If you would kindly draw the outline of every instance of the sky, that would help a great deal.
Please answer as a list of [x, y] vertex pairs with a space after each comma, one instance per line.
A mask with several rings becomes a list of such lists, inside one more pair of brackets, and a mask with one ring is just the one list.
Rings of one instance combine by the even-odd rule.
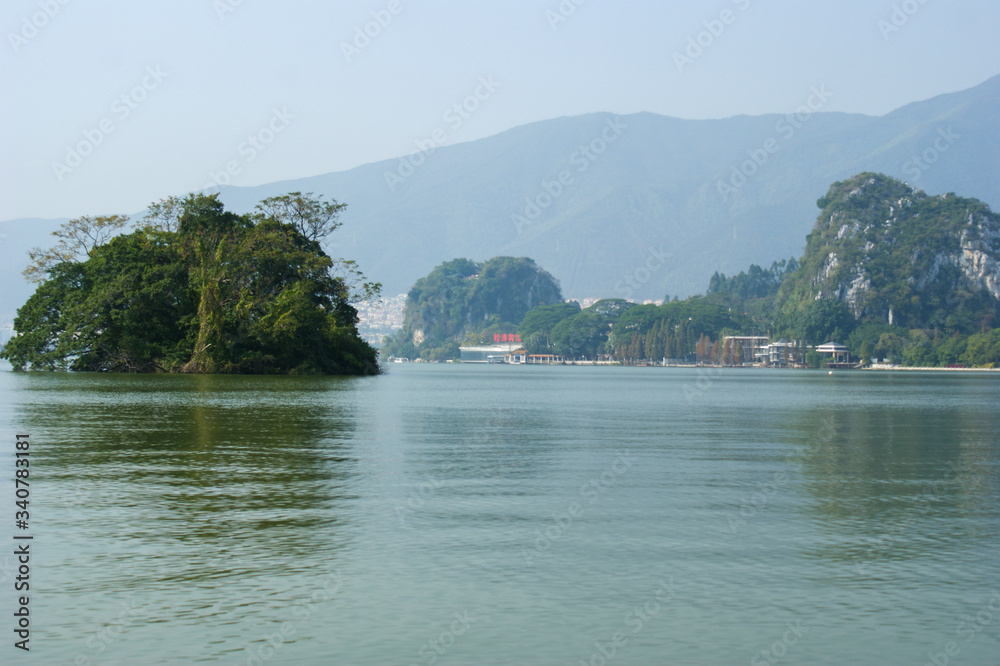
[[249, 186], [343, 170], [417, 151], [419, 142], [447, 145], [483, 138], [534, 121], [593, 112], [647, 112], [692, 119], [789, 112], [804, 103], [815, 85], [833, 93], [823, 110], [881, 115], [908, 103], [969, 88], [1000, 73], [1000, 4], [993, 0], [712, 0], [699, 2], [579, 0], [381, 0], [348, 2], [237, 0], [174, 0], [167, 2], [96, 0], [5, 0], [0, 7], [0, 117], [3, 121], [0, 221], [24, 217], [48, 218], [135, 212], [164, 197], [200, 190], [215, 183]]

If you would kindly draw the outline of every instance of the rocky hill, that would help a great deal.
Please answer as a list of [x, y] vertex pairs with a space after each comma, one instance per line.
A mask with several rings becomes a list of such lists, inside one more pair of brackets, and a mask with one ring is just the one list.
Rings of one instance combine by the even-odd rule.
[[879, 321], [903, 327], [975, 332], [1000, 323], [1000, 217], [982, 202], [949, 194], [931, 196], [898, 180], [880, 174], [864, 173], [833, 185], [817, 203], [822, 210], [808, 239], [805, 254], [797, 271], [786, 276], [778, 296], [779, 305], [786, 316], [802, 311], [815, 300], [832, 299], [842, 302], [859, 321]]
[[515, 334], [526, 313], [536, 306], [559, 303], [563, 299], [558, 281], [529, 258], [496, 257], [481, 263], [465, 259], [457, 259], [441, 264], [424, 277], [417, 280], [407, 296], [403, 328], [387, 339], [382, 351], [384, 358], [390, 355], [437, 360], [458, 357], [458, 344], [465, 341], [484, 342], [492, 334]]

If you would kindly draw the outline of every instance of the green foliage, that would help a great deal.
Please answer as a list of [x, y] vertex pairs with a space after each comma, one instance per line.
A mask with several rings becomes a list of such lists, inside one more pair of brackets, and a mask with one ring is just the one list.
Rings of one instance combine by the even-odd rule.
[[709, 297], [693, 297], [684, 301], [675, 301], [658, 306], [652, 305], [634, 306], [625, 311], [614, 325], [608, 345], [617, 360], [624, 362], [632, 362], [643, 359], [659, 360], [663, 358], [694, 362], [699, 351], [699, 340], [708, 347], [702, 350], [706, 357], [711, 356], [712, 342], [718, 342], [724, 335], [737, 332], [750, 323], [741, 315], [732, 313], [730, 307]]
[[547, 340], [553, 328], [563, 320], [581, 312], [580, 304], [575, 301], [569, 301], [548, 305], [536, 306], [529, 311], [519, 325], [519, 333], [524, 340], [535, 334], [540, 334]]
[[540, 331], [538, 331], [531, 334], [526, 337], [522, 334], [523, 345], [526, 351], [530, 354], [542, 354], [549, 353], [550, 347], [549, 335]]
[[813, 349], [811, 349], [805, 353], [805, 362], [810, 369], [819, 369], [827, 367], [827, 360], [823, 355]]
[[960, 359], [962, 363], [974, 367], [1000, 367], [1000, 328], [991, 331], [972, 335], [968, 338], [966, 348]]
[[396, 356], [430, 358], [432, 350], [449, 349], [457, 356], [457, 345], [468, 341], [476, 343], [492, 340], [492, 333], [514, 333], [528, 312], [537, 307], [562, 303], [562, 297], [557, 280], [528, 258], [496, 257], [481, 264], [467, 259], [457, 259], [441, 264], [414, 284], [407, 296], [403, 328], [387, 339], [383, 348], [384, 353]]
[[872, 362], [873, 346], [868, 340], [863, 340], [859, 348], [858, 355], [863, 365], [868, 365]]
[[216, 196], [192, 195], [182, 202], [163, 203], [143, 228], [90, 248], [84, 261], [62, 261], [48, 269], [48, 277], [20, 311], [14, 325], [20, 333], [2, 353], [18, 369], [31, 368], [126, 372], [178, 371], [208, 373], [276, 373], [372, 374], [378, 372], [375, 351], [356, 335], [357, 312], [349, 304], [349, 291], [343, 280], [330, 274], [334, 263], [313, 239], [306, 238], [295, 226], [267, 216], [239, 216], [224, 210]]
[[904, 351], [908, 343], [908, 338], [905, 334], [888, 331], [881, 334], [875, 346], [875, 354], [880, 358], [886, 359], [891, 363], [897, 363], [901, 362]]
[[764, 269], [755, 264], [751, 265], [747, 272], [742, 271], [737, 275], [728, 278], [723, 274], [716, 272], [711, 278], [708, 290], [709, 294], [717, 293], [735, 296], [742, 301], [765, 298], [777, 294], [784, 277], [798, 269], [798, 261], [794, 257], [787, 260], [775, 261], [769, 269]]
[[842, 342], [849, 336], [856, 324], [855, 319], [845, 304], [837, 300], [831, 299], [812, 300], [802, 311], [796, 313], [791, 323], [792, 329], [809, 344], [822, 344], [829, 341]]
[[[907, 330], [880, 322], [867, 322], [856, 326], [845, 340], [840, 340], [848, 349], [852, 357], [865, 359], [870, 362], [873, 358], [885, 358], [889, 351], [886, 344], [879, 345], [884, 336], [897, 335], [907, 335]], [[890, 340], [887, 336], [886, 341]]]
[[608, 337], [610, 326], [607, 318], [600, 313], [593, 311], [589, 308], [559, 322], [553, 329], [551, 333], [552, 344], [555, 353], [570, 358], [594, 358], [601, 354]]
[[469, 296], [468, 310], [472, 321], [488, 319], [492, 315], [499, 315], [501, 321], [517, 325], [534, 306], [561, 302], [562, 296], [557, 281], [528, 258], [497, 257], [487, 261], [481, 266], [479, 278], [473, 281]]

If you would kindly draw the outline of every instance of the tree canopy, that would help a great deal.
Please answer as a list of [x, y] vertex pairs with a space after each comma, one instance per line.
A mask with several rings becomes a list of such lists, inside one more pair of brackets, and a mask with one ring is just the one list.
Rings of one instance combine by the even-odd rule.
[[[14, 322], [18, 333], [0, 353], [16, 368], [132, 372], [377, 374], [376, 352], [356, 334], [357, 314], [351, 304], [351, 289], [343, 277], [336, 274], [339, 264], [324, 253], [319, 240], [332, 229], [329, 203], [293, 193], [303, 203], [295, 220], [265, 207], [255, 214], [239, 215], [226, 210], [216, 195], [192, 195], [183, 200], [172, 198], [153, 205], [141, 228], [109, 239], [108, 229], [124, 227], [123, 217], [73, 219], [56, 234], [61, 243], [50, 253], [34, 256], [32, 277], [45, 276]], [[369, 292], [378, 290], [378, 284], [363, 283]]]

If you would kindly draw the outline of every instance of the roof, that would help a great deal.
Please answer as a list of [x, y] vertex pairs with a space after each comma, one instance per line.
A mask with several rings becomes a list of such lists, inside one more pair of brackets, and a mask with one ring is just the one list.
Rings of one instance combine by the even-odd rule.
[[817, 352], [848, 352], [847, 348], [842, 344], [834, 342], [828, 342], [815, 348]]

